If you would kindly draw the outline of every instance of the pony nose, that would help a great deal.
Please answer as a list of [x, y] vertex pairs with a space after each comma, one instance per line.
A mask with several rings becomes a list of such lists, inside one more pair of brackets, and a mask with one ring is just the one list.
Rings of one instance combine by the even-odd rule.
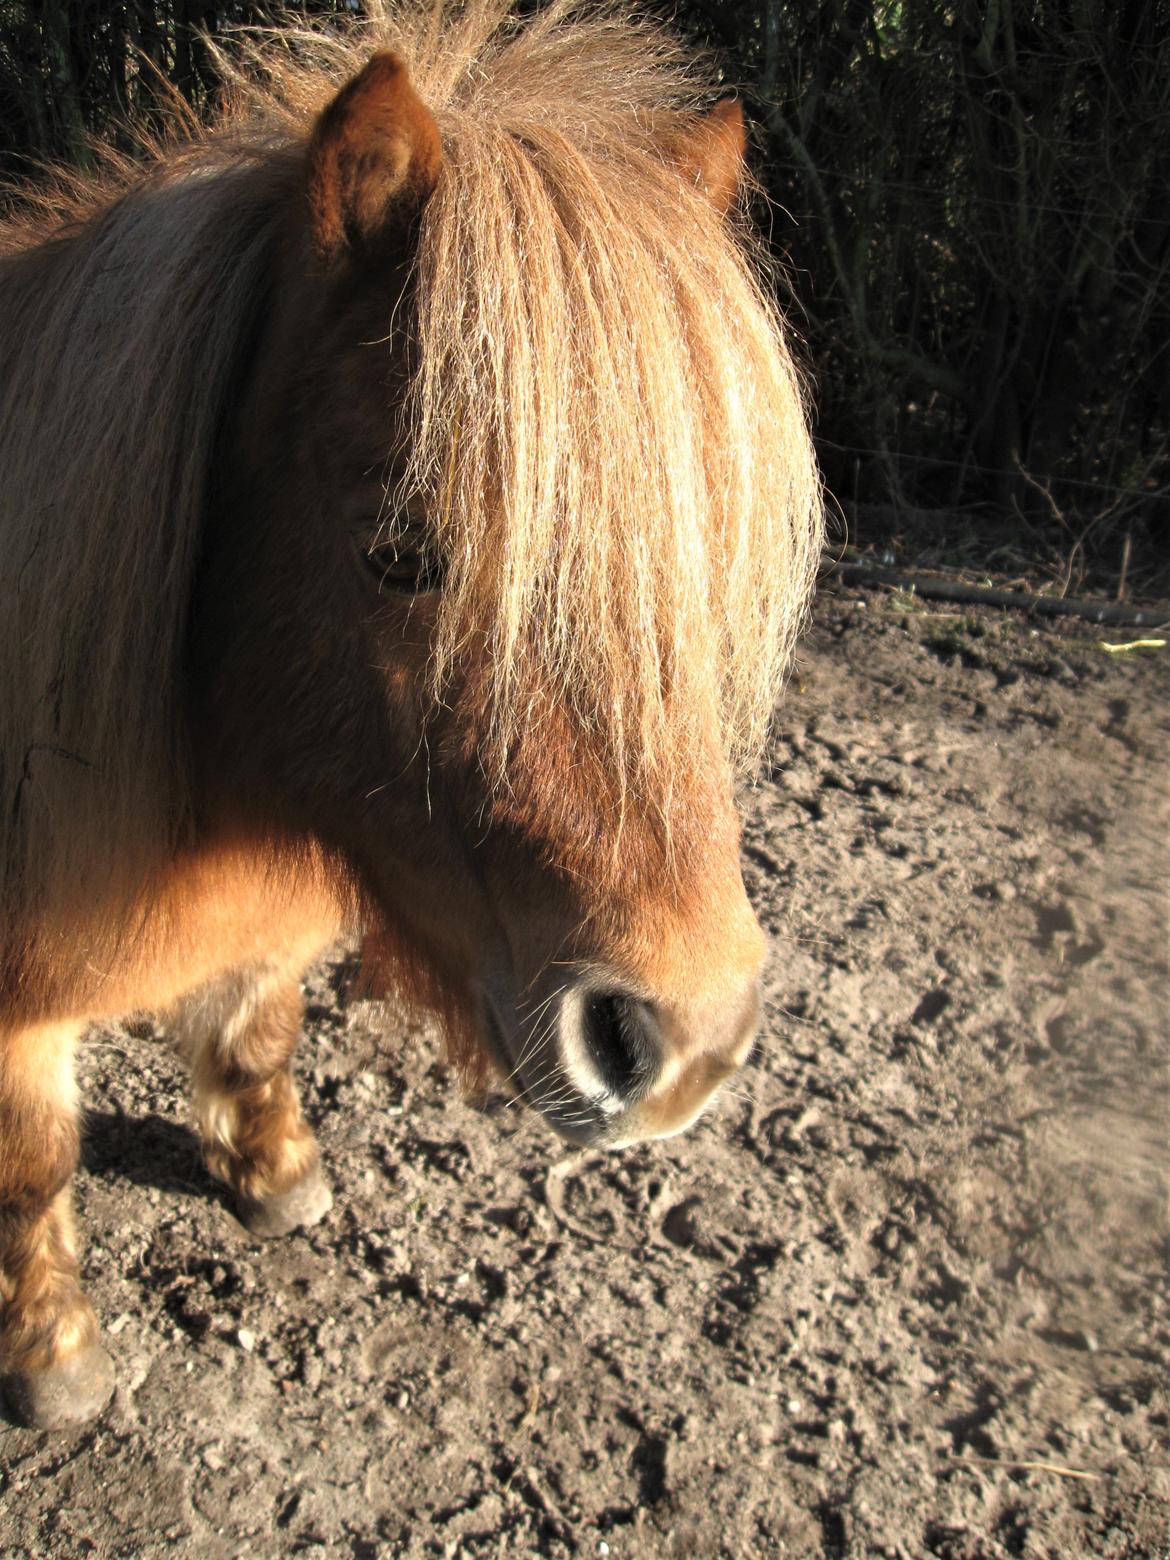
[[660, 1071], [662, 1056], [660, 1027], [653, 1006], [648, 1002], [620, 991], [592, 992], [585, 1000], [582, 1012], [583, 1040], [589, 1059], [608, 1093], [627, 1106], [648, 1093]]

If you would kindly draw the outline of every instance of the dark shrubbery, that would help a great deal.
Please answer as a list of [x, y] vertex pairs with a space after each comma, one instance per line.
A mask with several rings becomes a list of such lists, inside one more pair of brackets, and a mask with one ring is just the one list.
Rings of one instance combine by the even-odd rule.
[[931, 511], [985, 507], [1018, 524], [1027, 545], [1042, 540], [1075, 571], [1085, 563], [1116, 573], [1129, 534], [1151, 563], [1170, 542], [1170, 6], [1167, 0], [908, 0], [789, 0], [783, 5], [693, 7], [744, 82], [760, 116], [767, 190], [782, 209], [773, 227], [804, 316], [814, 377], [823, 464], [836, 497]]

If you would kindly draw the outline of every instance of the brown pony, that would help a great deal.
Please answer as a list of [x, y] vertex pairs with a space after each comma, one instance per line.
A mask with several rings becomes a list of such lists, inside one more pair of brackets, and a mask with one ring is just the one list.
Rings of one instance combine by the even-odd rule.
[[608, 8], [585, 20], [560, 3], [521, 26], [495, 0], [376, 13], [345, 30], [253, 36], [225, 66], [229, 100], [214, 125], [79, 184], [61, 179], [0, 230], [0, 916], [0, 1363], [14, 1412], [41, 1427], [92, 1415], [110, 1395], [113, 1370], [79, 1283], [68, 1188], [79, 1148], [73, 1052], [88, 1022], [141, 1009], [163, 1010], [193, 1070], [196, 1118], [211, 1170], [231, 1187], [252, 1230], [273, 1235], [321, 1218], [331, 1202], [290, 1078], [305, 965], [339, 933], [362, 932], [383, 977], [444, 1016], [454, 1057], [471, 1076], [493, 1067], [567, 1139], [608, 1146], [682, 1130], [751, 1048], [763, 938], [741, 885], [732, 783], [767, 723], [819, 555], [819, 497], [798, 384], [738, 212], [743, 121], [668, 34]]

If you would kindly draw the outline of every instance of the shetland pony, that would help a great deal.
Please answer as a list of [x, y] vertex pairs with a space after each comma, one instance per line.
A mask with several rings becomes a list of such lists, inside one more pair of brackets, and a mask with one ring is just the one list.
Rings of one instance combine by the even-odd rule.
[[214, 124], [91, 177], [32, 194], [0, 232], [0, 882], [0, 1365], [16, 1416], [39, 1427], [87, 1418], [109, 1398], [114, 1374], [78, 1276], [68, 1188], [79, 1150], [73, 1052], [88, 1022], [146, 1008], [162, 1011], [193, 1071], [194, 1113], [208, 1161], [256, 1233], [274, 1235], [321, 1218], [331, 1200], [290, 1077], [305, 966], [339, 933], [364, 933], [375, 972], [443, 1016], [454, 1059], [472, 1076], [492, 1069], [572, 1142], [614, 1145], [682, 1130], [750, 1050], [764, 940], [742, 889], [732, 783], [767, 723], [819, 556], [819, 500], [800, 392], [738, 208], [744, 123], [667, 33], [609, 8], [586, 20], [560, 3], [521, 25], [495, 0], [376, 13], [347, 29], [253, 35], [224, 63], [228, 101]]

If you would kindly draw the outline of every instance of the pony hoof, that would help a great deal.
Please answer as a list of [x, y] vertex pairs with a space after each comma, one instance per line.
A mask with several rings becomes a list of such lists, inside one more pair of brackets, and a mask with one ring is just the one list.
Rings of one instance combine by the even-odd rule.
[[332, 1194], [319, 1166], [315, 1166], [302, 1180], [287, 1191], [258, 1201], [239, 1201], [239, 1218], [253, 1235], [266, 1239], [283, 1236], [298, 1228], [311, 1227], [324, 1218], [334, 1204]]
[[4, 1395], [13, 1414], [20, 1423], [33, 1429], [50, 1430], [82, 1423], [96, 1416], [109, 1401], [115, 1387], [115, 1373], [112, 1359], [100, 1344], [92, 1344], [57, 1365], [29, 1373], [16, 1372], [3, 1377]]

